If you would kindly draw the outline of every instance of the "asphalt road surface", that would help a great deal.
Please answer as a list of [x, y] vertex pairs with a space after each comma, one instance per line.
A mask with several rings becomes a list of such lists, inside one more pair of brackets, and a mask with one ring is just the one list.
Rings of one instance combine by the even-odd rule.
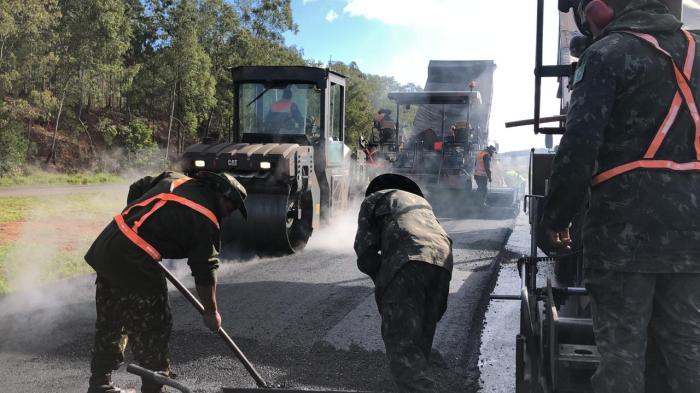
[[[352, 246], [355, 228], [355, 217], [352, 212], [333, 225], [315, 233], [305, 252], [280, 258], [225, 262], [219, 272], [219, 302], [224, 326], [267, 381], [289, 388], [388, 391], [395, 389], [389, 373], [379, 330], [380, 321], [374, 300], [372, 281], [357, 271]], [[21, 393], [86, 391], [95, 314], [93, 277], [84, 277], [59, 283], [30, 292], [13, 294], [0, 299], [0, 392]], [[496, 261], [513, 225], [513, 219], [441, 218], [442, 223], [454, 240], [455, 264], [447, 313], [439, 324], [435, 340], [432, 366], [443, 392], [476, 392], [479, 387], [478, 351], [484, 311], [497, 267]], [[254, 382], [216, 335], [206, 330], [199, 316], [183, 298], [171, 288], [170, 298], [174, 317], [174, 327], [171, 343], [171, 360], [179, 381], [199, 392], [219, 392], [222, 387], [255, 387]], [[138, 379], [122, 369], [113, 378], [122, 387], [139, 387]], [[194, 286], [184, 261], [170, 261], [170, 265], [189, 287]]]

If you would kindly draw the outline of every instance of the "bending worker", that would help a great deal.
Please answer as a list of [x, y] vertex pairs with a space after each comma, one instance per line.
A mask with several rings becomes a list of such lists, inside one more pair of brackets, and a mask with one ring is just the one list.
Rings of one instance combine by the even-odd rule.
[[652, 370], [644, 363], [648, 337], [657, 344], [668, 382], [668, 392], [679, 393], [697, 392], [700, 386], [700, 175], [700, 121], [696, 101], [700, 96], [700, 58], [697, 51], [698, 37], [681, 29], [682, 25], [659, 0], [574, 1], [582, 32], [597, 39], [583, 54], [573, 81], [573, 94], [565, 132], [555, 159], [543, 221], [551, 243], [561, 248], [570, 248], [569, 224], [590, 191], [590, 205], [585, 216], [583, 236], [586, 287], [591, 295], [594, 333], [601, 360], [591, 382], [596, 393], [639, 393], [645, 391], [645, 379]]
[[[124, 361], [123, 349], [120, 345], [122, 335], [127, 335], [135, 360], [145, 368], [170, 374], [168, 347], [172, 321], [168, 300], [166, 279], [155, 263], [163, 258], [172, 259], [187, 259], [195, 281], [198, 294], [205, 311], [203, 316], [205, 325], [213, 331], [218, 331], [222, 321], [217, 308], [215, 271], [218, 267], [219, 227], [220, 221], [238, 209], [245, 218], [246, 190], [232, 176], [202, 171], [193, 179], [169, 171], [155, 178], [146, 177], [133, 184], [130, 188], [127, 207], [105, 228], [92, 245], [84, 259], [97, 272], [96, 297], [97, 320], [88, 393], [111, 393], [128, 392], [114, 386], [111, 380], [112, 371], [118, 369]], [[162, 392], [162, 386], [143, 380], [142, 393]]]
[[374, 179], [367, 188], [366, 198], [362, 204], [358, 219], [358, 228], [354, 245], [359, 270], [371, 277], [375, 284], [375, 297], [382, 320], [381, 331], [393, 377], [401, 392], [437, 392], [437, 386], [428, 371], [428, 362], [437, 323], [441, 318], [446, 309], [453, 262], [451, 241], [435, 217], [431, 207], [416, 184], [408, 178], [393, 174], [384, 174]]
[[477, 184], [477, 190], [480, 205], [485, 206], [488, 190], [487, 185], [492, 181], [491, 176], [491, 160], [497, 149], [493, 146], [488, 146], [487, 148], [477, 153], [474, 171], [474, 178]]

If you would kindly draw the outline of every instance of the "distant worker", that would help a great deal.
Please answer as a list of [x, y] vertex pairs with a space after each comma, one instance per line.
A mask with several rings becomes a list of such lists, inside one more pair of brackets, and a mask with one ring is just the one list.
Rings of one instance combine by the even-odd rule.
[[374, 118], [374, 126], [377, 130], [381, 130], [381, 123], [385, 121], [392, 122], [394, 122], [393, 121], [391, 117], [392, 112], [390, 109], [386, 109], [382, 108], [377, 113]]
[[595, 393], [636, 393], [645, 391], [645, 379], [654, 371], [645, 357], [649, 338], [656, 343], [667, 379], [667, 389], [646, 388], [646, 392], [692, 393], [700, 390], [700, 201], [700, 117], [697, 106], [700, 95], [700, 59], [697, 54], [698, 36], [681, 29], [682, 25], [661, 2], [654, 0], [619, 0], [593, 1], [583, 0], [574, 3], [582, 32], [597, 38], [583, 54], [574, 77], [572, 97], [564, 134], [554, 161], [549, 193], [542, 222], [552, 244], [563, 249], [571, 248], [570, 223], [588, 195], [590, 200], [585, 216], [582, 240], [586, 287], [591, 297], [593, 325], [600, 363], [591, 380]]
[[[157, 177], [146, 177], [131, 185], [127, 201], [128, 205], [100, 234], [84, 257], [97, 274], [95, 299], [97, 316], [88, 393], [115, 393], [132, 391], [116, 388], [111, 379], [112, 371], [118, 369], [124, 361], [123, 348], [120, 344], [122, 335], [127, 335], [135, 361], [145, 368], [169, 374], [170, 370], [168, 345], [172, 324], [166, 280], [154, 262], [162, 260], [187, 258], [204, 311], [204, 324], [214, 332], [222, 326], [216, 299], [216, 279], [215, 272], [218, 267], [219, 231], [220, 221], [237, 210], [246, 218], [245, 204], [246, 190], [230, 175], [200, 172], [194, 179], [168, 171]], [[154, 393], [163, 391], [161, 385], [143, 380], [142, 393]]]
[[297, 105], [292, 101], [293, 95], [291, 88], [287, 87], [283, 92], [282, 99], [272, 104], [270, 111], [266, 117], [265, 122], [268, 129], [278, 131], [296, 131], [301, 130], [304, 123], [304, 119]]
[[375, 285], [375, 297], [382, 320], [381, 330], [391, 371], [400, 392], [437, 392], [436, 384], [430, 375], [428, 361], [432, 348], [436, 325], [446, 310], [453, 262], [452, 242], [436, 218], [429, 203], [425, 200], [419, 187], [408, 178], [394, 174], [383, 174], [371, 181], [366, 191], [366, 198], [362, 204], [358, 219], [358, 228], [354, 245], [359, 270], [371, 277]]
[[487, 148], [477, 153], [474, 170], [474, 178], [477, 185], [478, 202], [481, 206], [485, 206], [488, 192], [488, 183], [492, 182], [491, 163], [493, 155], [498, 150], [493, 146], [488, 146]]
[[396, 130], [396, 126], [391, 116], [392, 111], [388, 109], [380, 109], [377, 114], [374, 118], [374, 127], [379, 134], [379, 139], [381, 144], [393, 143], [397, 143]]

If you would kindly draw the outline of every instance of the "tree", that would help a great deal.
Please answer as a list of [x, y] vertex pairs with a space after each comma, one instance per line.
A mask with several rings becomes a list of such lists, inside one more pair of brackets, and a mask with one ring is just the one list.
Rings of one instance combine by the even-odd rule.
[[197, 26], [197, 11], [194, 0], [182, 0], [173, 15], [174, 25], [174, 33], [172, 39], [172, 45], [165, 50], [164, 58], [173, 71], [171, 82], [175, 89], [176, 112], [181, 123], [178, 140], [180, 144], [178, 151], [182, 150], [187, 139], [195, 136], [200, 123], [207, 118], [209, 111], [216, 103], [215, 92], [216, 82], [211, 72], [211, 59], [200, 43]]
[[55, 43], [58, 24], [61, 18], [61, 13], [57, 0], [5, 0], [0, 3], [0, 94], [7, 93], [26, 96], [34, 89], [42, 90], [48, 88], [50, 72], [57, 59], [53, 49]]
[[28, 144], [28, 140], [24, 137], [22, 124], [2, 105], [0, 105], [0, 134], [0, 176], [15, 174], [19, 172], [25, 161], [25, 154]]
[[356, 147], [361, 134], [367, 136], [371, 131], [375, 111], [371, 98], [374, 94], [373, 86], [354, 61], [347, 65], [340, 62], [334, 62], [330, 64], [330, 68], [348, 77], [348, 83], [346, 95], [346, 120], [345, 143], [352, 147]]

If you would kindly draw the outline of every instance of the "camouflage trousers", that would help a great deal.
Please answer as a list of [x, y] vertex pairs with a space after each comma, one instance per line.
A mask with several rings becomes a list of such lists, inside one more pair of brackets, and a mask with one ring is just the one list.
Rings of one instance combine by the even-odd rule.
[[[688, 393], [700, 391], [700, 274], [651, 274], [629, 273], [592, 269], [586, 269], [586, 286], [591, 295], [594, 331], [601, 362], [592, 379], [593, 388], [596, 393], [644, 393], [656, 393]], [[655, 380], [661, 377], [663, 381]]]
[[402, 267], [383, 292], [378, 304], [382, 320], [381, 330], [392, 375], [401, 392], [437, 392], [436, 382], [430, 377], [428, 360], [430, 355], [437, 322], [440, 320], [446, 309], [449, 290], [450, 274], [446, 269], [422, 262], [410, 262]]
[[[97, 313], [95, 337], [91, 363], [91, 386], [94, 380], [102, 380], [106, 374], [108, 379], [112, 371], [117, 369], [123, 364], [125, 344], [123, 336], [127, 337], [133, 355], [137, 363], [143, 367], [156, 371], [170, 372], [168, 345], [172, 324], [172, 320], [167, 291], [155, 291], [148, 294], [132, 292], [113, 287], [103, 279], [98, 278], [96, 284], [96, 309]], [[162, 386], [144, 383], [142, 392], [160, 392]]]

